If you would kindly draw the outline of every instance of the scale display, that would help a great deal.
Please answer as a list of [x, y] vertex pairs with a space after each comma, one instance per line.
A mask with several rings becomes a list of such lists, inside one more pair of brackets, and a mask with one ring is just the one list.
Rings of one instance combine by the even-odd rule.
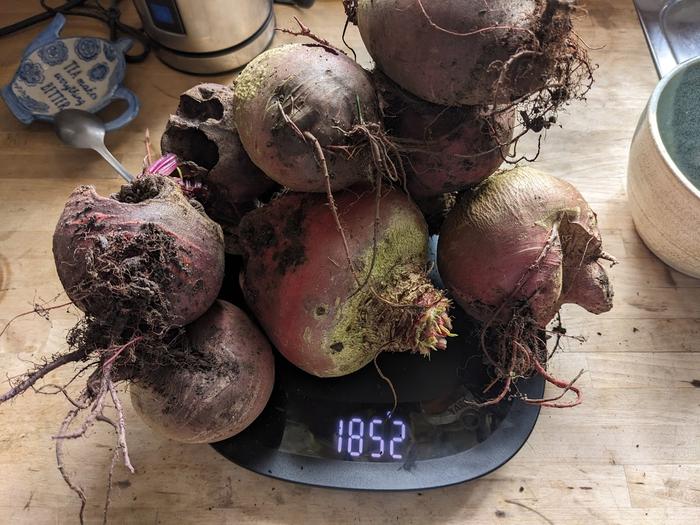
[[361, 417], [339, 418], [335, 435], [338, 456], [344, 459], [358, 458], [390, 461], [403, 459], [404, 446], [407, 436], [407, 424], [401, 419], [394, 419], [389, 412], [385, 417], [381, 418], [376, 416], [366, 420]]
[[[378, 363], [384, 375], [391, 379], [399, 401], [395, 407], [392, 391], [372, 364], [347, 377], [320, 379], [303, 372], [276, 353], [276, 382], [270, 401], [256, 421], [238, 436], [212, 445], [218, 452], [235, 463], [259, 473], [296, 482], [338, 488], [386, 490], [418, 490], [457, 483], [481, 476], [497, 468], [513, 456], [525, 442], [535, 424], [539, 411], [538, 407], [507, 398], [497, 405], [479, 408], [474, 404], [497, 395], [499, 384], [484, 392], [491, 380], [478, 347], [479, 327], [458, 309], [454, 307], [454, 331], [460, 336], [451, 340], [446, 351], [434, 352], [428, 360], [418, 355], [387, 353], [379, 356]], [[543, 379], [536, 377], [516, 382], [516, 386], [521, 393], [532, 398], [541, 397], [544, 390]], [[242, 305], [241, 295], [226, 298]]]

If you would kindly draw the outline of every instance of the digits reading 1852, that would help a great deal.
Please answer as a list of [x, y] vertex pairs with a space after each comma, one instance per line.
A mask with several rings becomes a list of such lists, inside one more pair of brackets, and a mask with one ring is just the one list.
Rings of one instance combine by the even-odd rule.
[[337, 440], [337, 454], [347, 454], [352, 457], [368, 456], [376, 460], [389, 459], [399, 460], [403, 458], [402, 449], [407, 433], [405, 424], [402, 420], [381, 419], [376, 417], [368, 421], [358, 417], [354, 417], [348, 420], [342, 419], [338, 420], [336, 432]]

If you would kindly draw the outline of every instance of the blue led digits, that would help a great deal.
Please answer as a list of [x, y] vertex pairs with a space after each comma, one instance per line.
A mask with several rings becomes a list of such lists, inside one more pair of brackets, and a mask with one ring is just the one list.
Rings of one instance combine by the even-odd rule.
[[352, 457], [368, 456], [374, 459], [386, 459], [385, 454], [388, 442], [389, 458], [396, 460], [402, 459], [402, 444], [405, 440], [407, 435], [405, 423], [401, 420], [383, 420], [376, 417], [367, 422], [360, 417], [354, 417], [347, 421], [343, 419], [338, 420], [336, 436], [337, 440], [336, 450], [339, 455], [348, 455]]

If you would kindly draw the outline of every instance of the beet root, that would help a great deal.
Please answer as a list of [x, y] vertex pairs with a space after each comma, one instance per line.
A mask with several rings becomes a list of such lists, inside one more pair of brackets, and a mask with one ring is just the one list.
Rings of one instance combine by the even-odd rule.
[[122, 326], [137, 326], [142, 324], [163, 329], [186, 324], [201, 316], [216, 299], [223, 279], [224, 261], [223, 236], [219, 226], [191, 205], [174, 182], [163, 176], [142, 176], [110, 197], [100, 197], [91, 186], [78, 187], [71, 195], [59, 220], [53, 238], [53, 249], [58, 275], [69, 297], [81, 310], [103, 322], [114, 322]]
[[599, 260], [608, 257], [603, 251], [596, 215], [577, 190], [567, 182], [529, 168], [517, 168], [491, 176], [475, 188], [463, 194], [443, 224], [438, 249], [438, 264], [441, 276], [457, 302], [472, 316], [482, 321], [507, 320], [516, 312], [527, 315], [541, 327], [547, 326], [563, 303], [575, 303], [594, 313], [603, 313], [612, 307], [612, 288]]
[[237, 225], [241, 215], [241, 205], [253, 201], [276, 186], [249, 158], [240, 141], [233, 117], [233, 92], [230, 87], [206, 82], [193, 87], [181, 95], [177, 110], [169, 119], [161, 139], [161, 149], [163, 153], [174, 153], [178, 157], [183, 175], [187, 178], [203, 184], [205, 192], [201, 201], [208, 215], [217, 222], [229, 225]]
[[185, 328], [190, 350], [198, 359], [179, 366], [172, 365], [151, 370], [131, 383], [130, 390], [131, 398], [136, 411], [153, 430], [176, 441], [188, 443], [211, 443], [232, 437], [248, 427], [263, 410], [271, 394], [274, 382], [274, 360], [271, 348], [265, 337], [244, 312], [229, 303], [218, 301], [201, 317]]
[[[95, 423], [103, 423], [113, 428], [116, 438], [108, 479], [104, 516], [106, 523], [115, 465], [120, 456], [126, 468], [134, 472], [127, 447], [125, 415], [117, 389], [117, 383], [144, 376], [144, 372], [179, 363], [191, 366], [201, 360], [185, 349], [181, 326], [201, 316], [216, 299], [223, 277], [224, 254], [222, 229], [186, 198], [175, 181], [159, 175], [143, 175], [110, 197], [100, 197], [92, 186], [81, 186], [71, 194], [56, 227], [53, 238], [53, 251], [58, 275], [71, 301], [87, 314], [68, 333], [66, 339], [69, 351], [57, 354], [10, 381], [11, 388], [0, 396], [1, 404], [22, 394], [51, 372], [66, 365], [82, 363], [79, 373], [64, 385], [43, 385], [51, 389], [47, 393], [63, 393], [72, 405], [54, 437], [58, 468], [66, 484], [80, 499], [80, 523], [84, 522], [87, 496], [66, 469], [63, 450], [64, 441], [83, 437]], [[65, 389], [87, 371], [91, 372], [77, 396]]]
[[[462, 195], [442, 226], [438, 247], [438, 266], [442, 278], [455, 300], [472, 316], [482, 321], [481, 348], [488, 366], [503, 385], [500, 393], [483, 404], [495, 404], [506, 396], [514, 378], [536, 373], [561, 390], [561, 396], [545, 399], [523, 399], [526, 403], [550, 407], [572, 407], [582, 402], [581, 391], [573, 384], [580, 375], [570, 381], [563, 381], [552, 376], [545, 368], [548, 357], [543, 332], [564, 303], [575, 303], [596, 314], [611, 310], [613, 293], [607, 274], [600, 263], [601, 259], [616, 261], [603, 251], [596, 215], [577, 190], [567, 182], [529, 168], [516, 168], [495, 174]], [[558, 401], [569, 391], [577, 396], [571, 401]], [[559, 339], [563, 330], [554, 331]]]
[[402, 89], [376, 69], [372, 74], [381, 99], [385, 128], [403, 155], [407, 180], [407, 188], [414, 198], [423, 199], [462, 190], [479, 182], [494, 173], [507, 155], [515, 124], [514, 110], [492, 113], [485, 106], [459, 107], [446, 107], [421, 100]]
[[586, 54], [572, 33], [571, 14], [574, 8], [571, 3], [559, 0], [491, 0], [487, 3], [471, 0], [444, 0], [437, 2], [422, 0], [386, 0], [379, 2], [371, 0], [346, 0], [345, 4], [350, 16], [354, 16], [367, 49], [379, 68], [404, 89], [427, 101], [448, 106], [462, 105], [507, 104], [549, 87], [559, 89], [557, 104], [575, 95], [579, 81], [591, 75]]
[[241, 224], [241, 237], [245, 250], [246, 265], [241, 277], [241, 284], [248, 303], [275, 346], [293, 364], [316, 376], [329, 377], [350, 374], [370, 362], [382, 351], [412, 351], [427, 355], [433, 350], [445, 348], [451, 325], [447, 312], [450, 303], [430, 282], [426, 274], [428, 251], [427, 227], [419, 210], [398, 190], [388, 190], [381, 197], [375, 252], [374, 239], [375, 190], [338, 192], [336, 203], [347, 243], [347, 252], [324, 194], [288, 194], [245, 216]]
[[380, 120], [377, 96], [368, 74], [355, 62], [340, 52], [324, 46], [293, 44], [272, 49], [258, 56], [241, 73], [234, 88], [234, 114], [241, 140], [252, 161], [275, 181], [295, 191], [326, 192], [326, 177], [307, 133], [315, 137], [323, 150], [327, 161], [331, 190], [342, 189], [371, 177], [371, 153], [365, 139], [371, 125], [377, 126]]

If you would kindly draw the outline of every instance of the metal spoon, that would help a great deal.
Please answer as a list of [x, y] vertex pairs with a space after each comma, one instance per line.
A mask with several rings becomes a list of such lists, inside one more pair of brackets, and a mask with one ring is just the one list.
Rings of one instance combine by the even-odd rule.
[[128, 183], [132, 182], [133, 177], [124, 167], [109, 151], [104, 144], [105, 126], [100, 118], [89, 112], [76, 109], [66, 109], [58, 113], [54, 119], [54, 126], [56, 134], [65, 144], [82, 149], [92, 149], [99, 153]]

